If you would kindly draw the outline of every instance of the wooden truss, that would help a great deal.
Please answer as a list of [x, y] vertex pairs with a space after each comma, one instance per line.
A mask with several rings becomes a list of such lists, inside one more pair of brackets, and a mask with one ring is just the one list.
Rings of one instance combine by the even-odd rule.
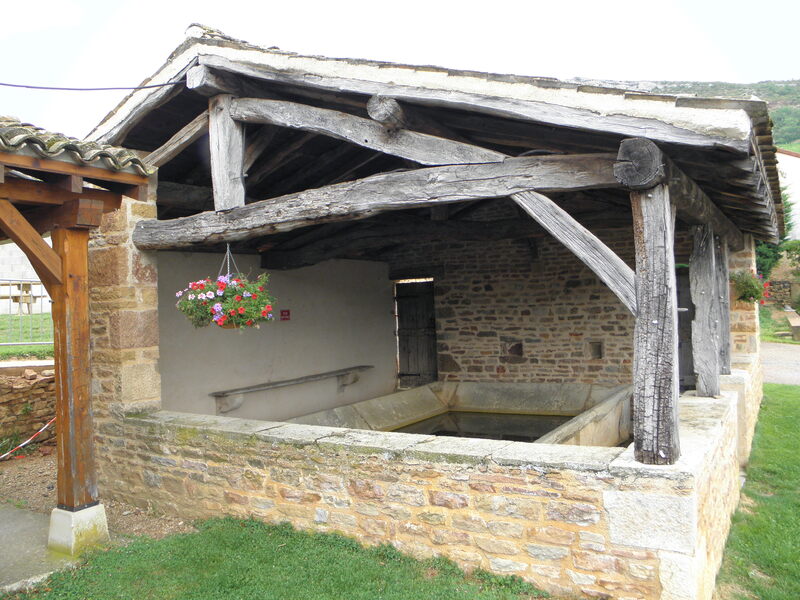
[[[701, 394], [719, 393], [719, 374], [729, 368], [728, 333], [722, 313], [727, 310], [727, 250], [743, 247], [743, 233], [723, 214], [696, 183], [681, 171], [651, 139], [625, 138], [616, 153], [601, 153], [514, 157], [470, 143], [400, 100], [407, 97], [374, 95], [366, 105], [369, 118], [276, 97], [238, 98], [245, 85], [201, 65], [190, 70], [186, 85], [210, 96], [208, 113], [199, 116], [150, 157], [171, 157], [190, 144], [198, 128], [207, 127], [210, 143], [214, 209], [178, 219], [141, 221], [132, 235], [135, 245], [142, 250], [173, 249], [242, 241], [309, 226], [364, 219], [377, 214], [417, 207], [432, 207], [432, 221], [414, 230], [414, 237], [458, 235], [465, 239], [489, 239], [490, 232], [470, 231], [469, 225], [443, 225], [441, 217], [453, 203], [510, 196], [526, 215], [577, 255], [617, 296], [636, 318], [634, 362], [634, 436], [637, 461], [658, 464], [672, 464], [679, 456], [677, 420], [678, 380], [677, 337], [677, 307], [673, 241], [676, 215], [698, 229], [691, 281], [698, 294], [705, 294], [708, 302], [697, 302], [697, 340], [695, 344]], [[245, 180], [255, 155], [267, 146], [272, 135], [270, 126], [330, 137], [419, 164], [425, 168], [376, 175], [258, 201], [247, 202]], [[630, 191], [636, 250], [636, 272], [589, 230], [547, 196], [553, 193], [612, 188]], [[320, 260], [338, 244], [368, 247], [376, 236], [399, 235], [396, 226], [388, 223], [369, 232], [336, 231], [329, 240], [316, 240], [299, 251], [270, 251], [269, 243], [263, 247], [265, 265], [299, 266]], [[535, 234], [523, 223], [496, 224], [505, 237], [531, 237]], [[524, 103], [506, 101], [492, 110], [510, 116], [529, 110]], [[245, 140], [245, 125], [261, 126], [253, 140]], [[710, 334], [719, 344], [700, 343]], [[666, 125], [660, 136], [677, 134]]]
[[[0, 152], [0, 230], [23, 250], [45, 286], [52, 300], [56, 385], [56, 436], [58, 452], [57, 501], [59, 508], [75, 511], [97, 504], [98, 497], [94, 459], [90, 383], [88, 292], [88, 250], [89, 230], [100, 225], [103, 214], [119, 208], [123, 193], [133, 197], [145, 197], [147, 178], [138, 175], [21, 154]], [[51, 232], [52, 247], [44, 241], [41, 234]], [[5, 174], [8, 169], [17, 172]]]

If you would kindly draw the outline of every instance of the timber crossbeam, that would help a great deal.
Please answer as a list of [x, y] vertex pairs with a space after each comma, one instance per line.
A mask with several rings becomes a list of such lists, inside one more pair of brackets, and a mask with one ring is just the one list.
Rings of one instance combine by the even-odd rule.
[[149, 220], [139, 222], [133, 233], [134, 244], [141, 250], [163, 250], [241, 241], [316, 224], [367, 218], [381, 212], [433, 206], [466, 201], [508, 196], [520, 192], [535, 190], [545, 193], [589, 189], [622, 187], [613, 176], [614, 155], [605, 153], [512, 158], [499, 162], [434, 167], [379, 175], [252, 203], [221, 212], [206, 212], [167, 221]]
[[654, 188], [663, 183], [669, 187], [671, 201], [676, 207], [681, 220], [692, 225], [700, 225], [709, 224], [727, 243], [733, 252], [744, 247], [744, 236], [735, 224], [731, 222], [696, 183], [681, 171], [655, 143], [645, 138], [628, 138], [621, 143], [614, 171], [619, 183], [632, 190], [645, 190]]

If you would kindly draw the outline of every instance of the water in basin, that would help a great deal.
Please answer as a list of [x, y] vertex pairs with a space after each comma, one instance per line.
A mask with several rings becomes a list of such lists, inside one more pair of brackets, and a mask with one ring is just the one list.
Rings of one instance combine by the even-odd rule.
[[493, 413], [451, 411], [393, 430], [399, 432], [462, 437], [532, 442], [571, 419], [571, 416], [540, 415]]

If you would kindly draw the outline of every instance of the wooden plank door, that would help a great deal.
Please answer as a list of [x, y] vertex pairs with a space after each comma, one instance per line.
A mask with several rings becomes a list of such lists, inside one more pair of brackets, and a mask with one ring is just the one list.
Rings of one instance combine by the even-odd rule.
[[399, 387], [404, 388], [420, 386], [437, 380], [436, 332], [434, 308], [433, 281], [426, 282], [396, 283], [397, 330], [398, 350], [398, 371]]
[[678, 343], [680, 387], [681, 391], [695, 388], [695, 377], [693, 359], [691, 325], [694, 318], [694, 307], [691, 297], [688, 268], [676, 268], [678, 307], [688, 309], [678, 313], [678, 333], [679, 339]]

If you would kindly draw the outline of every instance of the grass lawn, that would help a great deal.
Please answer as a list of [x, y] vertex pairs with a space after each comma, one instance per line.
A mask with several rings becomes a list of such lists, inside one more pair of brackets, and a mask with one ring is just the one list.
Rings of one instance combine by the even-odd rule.
[[[51, 341], [53, 337], [53, 326], [50, 312], [30, 315], [6, 314], [0, 316], [0, 342], [30, 342]], [[53, 354], [53, 344], [45, 345], [24, 345], [0, 346], [0, 360], [7, 360], [15, 358], [34, 358], [38, 359], [51, 358]]]
[[769, 305], [761, 305], [759, 312], [759, 316], [761, 331], [761, 341], [795, 344], [800, 344], [800, 342], [795, 342], [789, 337], [779, 337], [774, 334], [780, 331], [791, 331], [786, 317], [784, 311], [777, 307]]
[[793, 142], [791, 143], [787, 143], [781, 144], [778, 146], [782, 149], [794, 152], [800, 152], [800, 142]]
[[502, 577], [479, 571], [467, 576], [450, 562], [442, 559], [418, 561], [403, 555], [389, 546], [366, 548], [340, 535], [299, 532], [286, 525], [275, 526], [252, 520], [244, 521], [227, 518], [202, 522], [197, 533], [178, 535], [160, 540], [138, 539], [128, 545], [92, 554], [80, 569], [55, 574], [34, 592], [11, 596], [6, 599], [78, 600], [84, 599], [145, 600], [218, 599], [255, 600], [405, 600], [519, 600], [547, 596], [516, 577]]
[[797, 600], [800, 596], [800, 443], [800, 386], [764, 384], [765, 395], [756, 432], [741, 504], [735, 516], [718, 582], [724, 600], [742, 599], [773, 600]]

